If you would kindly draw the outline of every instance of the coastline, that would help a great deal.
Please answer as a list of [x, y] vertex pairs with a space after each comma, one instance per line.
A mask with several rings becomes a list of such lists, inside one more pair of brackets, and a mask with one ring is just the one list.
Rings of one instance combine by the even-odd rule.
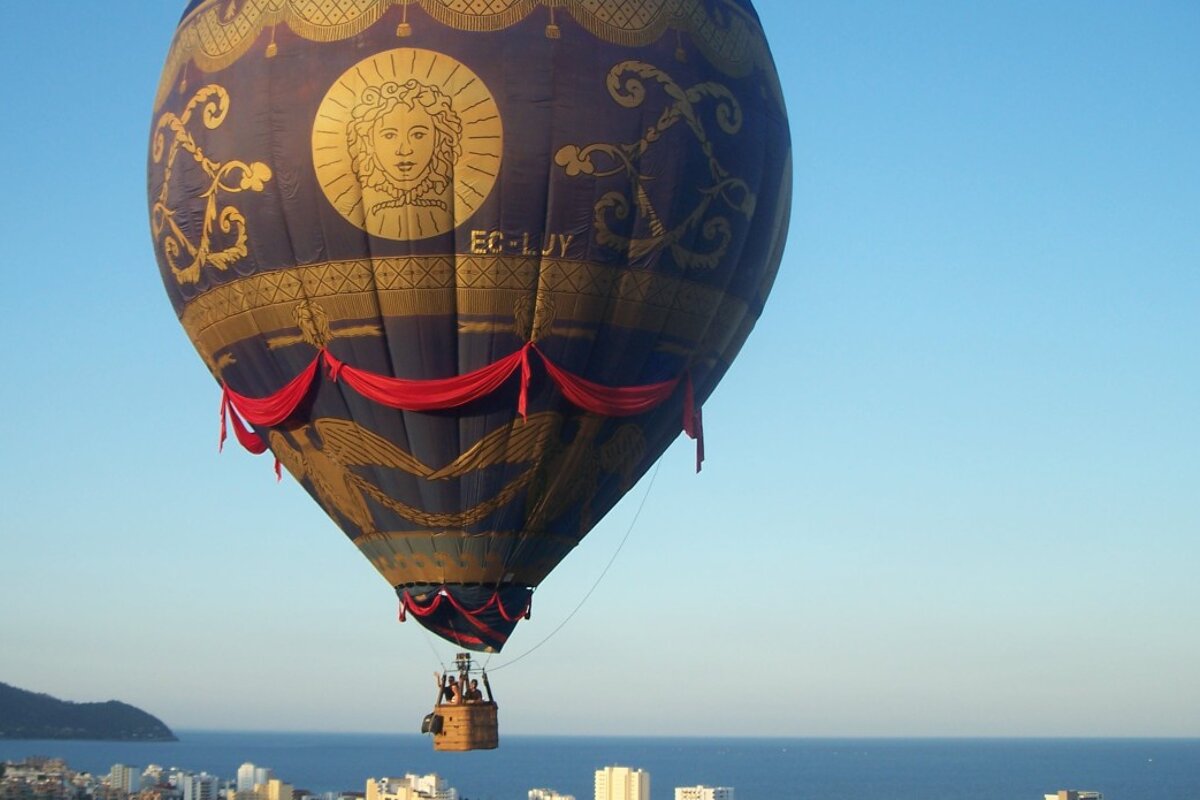
[[671, 797], [671, 787], [702, 784], [736, 787], [739, 800], [775, 797], [781, 790], [814, 800], [848, 800], [882, 790], [892, 800], [968, 797], [972, 800], [1010, 800], [1073, 787], [1101, 790], [1107, 800], [1200, 795], [1200, 737], [1055, 738], [1051, 737], [613, 737], [502, 735], [500, 750], [461, 754], [434, 753], [429, 740], [418, 734], [176, 730], [179, 742], [84, 742], [68, 740], [0, 740], [0, 761], [36, 755], [63, 756], [72, 767], [101, 773], [116, 763], [173, 766], [231, 778], [244, 760], [271, 767], [282, 780], [314, 792], [362, 791], [366, 779], [393, 775], [438, 773], [470, 800], [511, 800], [524, 797], [530, 788], [546, 786], [588, 800], [594, 771], [612, 763], [643, 768], [651, 772], [653, 797]]

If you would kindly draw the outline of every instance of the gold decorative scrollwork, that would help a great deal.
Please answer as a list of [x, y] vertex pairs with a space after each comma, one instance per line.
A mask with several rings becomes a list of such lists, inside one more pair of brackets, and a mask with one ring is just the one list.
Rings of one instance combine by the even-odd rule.
[[[631, 182], [638, 214], [646, 219], [650, 235], [635, 239], [615, 233], [609, 225], [610, 216], [623, 221], [632, 212], [627, 194], [615, 191], [604, 194], [594, 206], [594, 227], [597, 243], [626, 254], [632, 261], [668, 247], [680, 267], [714, 269], [732, 242], [732, 229], [727, 216], [709, 216], [710, 207], [719, 199], [733, 212], [751, 218], [757, 200], [746, 181], [732, 175], [719, 163], [696, 106], [706, 99], [716, 100], [715, 122], [725, 134], [734, 135], [740, 131], [743, 120], [740, 103], [728, 88], [715, 82], [704, 82], [685, 89], [659, 68], [641, 61], [624, 61], [611, 69], [606, 82], [613, 100], [628, 110], [640, 107], [647, 98], [646, 81], [655, 81], [672, 101], [639, 141], [629, 144], [594, 143], [586, 146], [566, 145], [555, 154], [555, 162], [569, 176], [588, 175], [603, 177], [624, 173]], [[640, 158], [680, 121], [688, 125], [706, 159], [711, 183], [697, 190], [700, 196], [695, 208], [677, 225], [669, 229], [656, 211], [645, 188], [652, 179], [639, 171]], [[696, 228], [712, 248], [702, 252], [684, 246], [681, 241]]]
[[[232, 205], [220, 206], [220, 194], [250, 191], [261, 192], [272, 177], [272, 170], [265, 163], [236, 161], [221, 162], [208, 158], [187, 128], [196, 110], [203, 106], [202, 120], [206, 128], [213, 130], [221, 126], [229, 112], [230, 100], [228, 92], [218, 85], [212, 84], [201, 88], [190, 100], [181, 114], [164, 113], [155, 127], [152, 155], [155, 164], [165, 163], [162, 185], [152, 208], [152, 231], [156, 242], [161, 242], [165, 259], [180, 284], [198, 283], [202, 267], [209, 266], [223, 271], [248, 254], [246, 218]], [[181, 151], [189, 155], [208, 177], [208, 187], [195, 198], [204, 200], [205, 209], [199, 242], [191, 242], [176, 221], [176, 210], [169, 206], [169, 193], [177, 158]], [[234, 241], [219, 249], [214, 246], [214, 225]], [[165, 143], [168, 131], [171, 135], [170, 147]]]

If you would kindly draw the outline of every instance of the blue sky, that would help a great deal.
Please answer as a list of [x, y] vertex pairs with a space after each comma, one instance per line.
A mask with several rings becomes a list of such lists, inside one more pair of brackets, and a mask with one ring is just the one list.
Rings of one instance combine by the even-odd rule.
[[[773, 44], [791, 115], [796, 172], [791, 236], [772, 299], [742, 355], [705, 409], [709, 461], [693, 476], [690, 445], [682, 441], [539, 589], [533, 621], [521, 625], [494, 668], [538, 645], [582, 600], [645, 504], [611, 572], [571, 622], [533, 654], [494, 673], [507, 733], [813, 735], [1200, 735], [1200, 369], [1200, 7], [1193, 3], [802, 3], [762, 0], [757, 5]], [[0, 681], [77, 700], [124, 698], [183, 728], [411, 731], [432, 699], [430, 674], [453, 649], [396, 620], [394, 593], [294, 483], [275, 484], [268, 461], [215, 449], [218, 391], [176, 322], [157, 276], [146, 217], [145, 162], [152, 97], [181, 3], [49, 1], [6, 8], [1, 154], [6, 180], [0, 259], [8, 286], [0, 296], [7, 388], [0, 400]]]

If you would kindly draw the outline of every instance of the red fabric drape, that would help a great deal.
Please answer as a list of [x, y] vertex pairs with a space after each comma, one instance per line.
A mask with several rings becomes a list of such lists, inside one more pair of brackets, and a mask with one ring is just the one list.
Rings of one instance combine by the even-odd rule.
[[247, 427], [238, 409], [233, 406], [230, 396], [230, 389], [224, 388], [220, 416], [221, 420], [219, 450], [223, 450], [223, 446], [227, 436], [227, 423], [231, 423], [236, 437], [241, 445], [247, 450], [256, 455], [260, 455], [266, 451], [267, 445], [263, 439]]
[[[268, 445], [262, 438], [247, 427], [238, 411], [233, 407], [229, 395], [229, 391], [226, 387], [223, 391], [223, 397], [221, 411], [221, 427], [219, 448], [221, 452], [226, 438], [226, 422], [229, 417], [234, 429], [236, 438], [243, 447], [254, 455], [261, 455], [268, 449]], [[282, 465], [277, 457], [274, 462], [274, 471], [278, 482], [282, 480]]]
[[404, 592], [400, 608], [400, 620], [404, 622], [407, 610], [419, 617], [427, 617], [435, 613], [443, 601], [449, 602], [456, 611], [469, 618], [476, 616], [495, 606], [502, 618], [507, 622], [513, 623], [523, 619], [529, 618], [531, 611], [531, 603], [527, 604], [523, 610], [517, 614], [511, 615], [504, 607], [497, 591], [483, 605], [476, 609], [468, 609], [457, 601], [450, 593], [439, 590], [431, 601], [423, 606], [416, 601], [408, 591]]
[[316, 378], [320, 357], [311, 362], [303, 371], [277, 392], [264, 398], [258, 399], [238, 394], [226, 387], [226, 395], [234, 407], [246, 420], [252, 424], [264, 427], [272, 427], [278, 425], [290, 417], [307, 394]]
[[428, 380], [409, 380], [379, 375], [348, 365], [324, 349], [302, 372], [277, 392], [264, 398], [254, 398], [239, 394], [223, 385], [220, 444], [222, 448], [226, 437], [226, 423], [231, 422], [238, 440], [250, 453], [261, 454], [267, 450], [267, 442], [247, 427], [246, 422], [262, 427], [277, 426], [293, 414], [313, 385], [322, 359], [333, 381], [342, 381], [363, 396], [388, 407], [410, 411], [426, 411], [458, 407], [483, 398], [498, 390], [515, 372], [520, 371], [519, 414], [527, 417], [528, 389], [531, 379], [530, 350], [537, 353], [551, 379], [569, 402], [589, 412], [612, 417], [634, 416], [652, 410], [672, 396], [681, 380], [685, 381], [682, 428], [697, 443], [696, 466], [699, 473], [704, 456], [702, 414], [696, 405], [690, 372], [658, 383], [626, 387], [609, 387], [586, 379], [558, 367], [532, 343], [527, 343], [519, 350], [487, 366], [461, 376]]
[[685, 433], [688, 437], [696, 441], [696, 472], [700, 473], [705, 456], [703, 426], [702, 409], [696, 407], [695, 403], [693, 382], [689, 371], [686, 376], [682, 426]]
[[575, 405], [590, 412], [606, 416], [631, 416], [641, 414], [653, 409], [670, 397], [680, 381], [680, 377], [658, 383], [631, 387], [608, 387], [588, 380], [559, 368], [538, 350], [548, 374], [566, 398]]
[[[268, 445], [261, 437], [247, 428], [243, 419], [251, 424], [267, 427], [278, 425], [291, 416], [310, 389], [316, 377], [320, 358], [313, 360], [305, 369], [277, 392], [264, 398], [254, 398], [239, 394], [223, 385], [220, 443], [219, 449], [223, 449], [223, 445], [226, 438], [226, 421], [232, 423], [236, 437], [245, 449], [257, 455], [266, 451]], [[276, 473], [281, 475], [277, 465]]]
[[428, 380], [410, 380], [381, 376], [346, 364], [327, 351], [322, 353], [333, 380], [344, 382], [364, 397], [393, 408], [410, 411], [427, 411], [457, 407], [485, 397], [495, 391], [520, 367], [523, 375], [522, 396], [528, 379], [527, 346], [492, 364], [461, 376]]

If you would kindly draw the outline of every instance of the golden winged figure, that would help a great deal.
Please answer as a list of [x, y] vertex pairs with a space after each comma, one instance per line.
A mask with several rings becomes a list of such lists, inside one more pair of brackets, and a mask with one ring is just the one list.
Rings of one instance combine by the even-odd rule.
[[380, 501], [391, 510], [421, 524], [468, 524], [511, 499], [534, 478], [536, 466], [525, 472], [496, 496], [473, 507], [453, 515], [432, 515], [389, 498], [383, 490], [362, 476], [352, 471], [351, 467], [379, 467], [400, 470], [430, 481], [453, 479], [493, 465], [532, 462], [551, 449], [564, 418], [559, 413], [543, 412], [495, 429], [449, 464], [436, 470], [384, 438], [349, 420], [325, 418], [284, 431], [272, 430], [269, 435], [271, 450], [297, 480], [309, 482], [317, 499], [331, 516], [346, 518], [366, 535], [378, 532], [367, 502], [368, 496]]

